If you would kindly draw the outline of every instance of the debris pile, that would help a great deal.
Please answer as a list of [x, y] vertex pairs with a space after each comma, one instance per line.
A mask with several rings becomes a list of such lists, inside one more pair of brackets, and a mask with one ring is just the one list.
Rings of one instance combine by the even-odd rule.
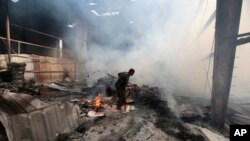
[[[207, 140], [207, 135], [204, 134], [204, 129], [210, 133], [217, 134], [205, 128], [200, 128], [198, 124], [190, 124], [190, 122], [183, 120], [185, 118], [177, 118], [173, 112], [168, 107], [168, 101], [161, 98], [161, 89], [157, 87], [144, 86], [140, 87], [126, 87], [126, 112], [118, 112], [112, 109], [116, 109], [116, 91], [111, 88], [110, 83], [105, 83], [105, 81], [99, 81], [96, 85], [92, 87], [97, 93], [92, 96], [87, 94], [91, 91], [91, 87], [86, 91], [87, 95], [83, 96], [81, 100], [74, 100], [80, 105], [82, 112], [80, 120], [80, 124], [76, 130], [72, 133], [63, 135], [64, 140], [70, 141], [77, 140], [87, 140], [91, 141], [100, 140], [108, 140], [113, 141], [122, 140], [126, 141], [135, 140], [177, 140], [196, 140], [203, 141]], [[191, 110], [184, 109], [183, 116], [189, 117], [192, 121], [196, 121], [198, 119], [192, 117], [193, 111]], [[100, 94], [100, 88], [102, 92], [103, 87], [107, 89], [106, 94]], [[109, 81], [113, 79], [105, 79]]]
[[14, 86], [18, 87], [19, 88], [23, 87], [24, 81], [24, 73], [26, 65], [25, 63], [8, 63], [7, 66], [7, 68], [9, 72], [11, 77], [10, 80]]
[[19, 93], [24, 93], [34, 95], [39, 95], [39, 87], [42, 85], [38, 85], [35, 79], [33, 78], [26, 80], [24, 78], [25, 69], [26, 65], [25, 63], [18, 63], [12, 62], [14, 63], [8, 63], [7, 66], [7, 70], [5, 70], [1, 72], [1, 76], [0, 91], [9, 91]]
[[[177, 140], [197, 140], [201, 141], [206, 140], [212, 134], [222, 137], [216, 133], [209, 130], [212, 129], [209, 125], [210, 120], [209, 113], [210, 109], [207, 107], [202, 107], [195, 103], [191, 98], [185, 97], [175, 97], [181, 117], [177, 117], [168, 107], [168, 99], [162, 99], [162, 92], [161, 88], [144, 85], [140, 87], [136, 86], [128, 86], [126, 89], [126, 105], [123, 106], [122, 111], [116, 110], [117, 100], [117, 95], [113, 85], [115, 81], [115, 77], [106, 77], [98, 80], [98, 81], [93, 87], [88, 87], [78, 82], [57, 82], [49, 84], [37, 85], [35, 80], [24, 81], [21, 90], [25, 90], [36, 91], [40, 94], [39, 98], [50, 105], [63, 101], [69, 101], [72, 103], [79, 105], [80, 111], [79, 115], [74, 115], [79, 118], [79, 125], [74, 131], [67, 133], [58, 135], [58, 141], [89, 140], [89, 141], [102, 140], [107, 140], [114, 141], [121, 140], [125, 141], [136, 140]], [[17, 88], [9, 83], [1, 83], [0, 88], [4, 89], [5, 88], [12, 89]]]
[[39, 96], [40, 94], [40, 87], [41, 89], [42, 85], [37, 84], [35, 80], [33, 79], [29, 79], [31, 80], [24, 80], [21, 85], [21, 83], [17, 84], [19, 85], [8, 82], [1, 82], [0, 85], [0, 91], [8, 91], [12, 92], [21, 93], [29, 94], [35, 96]]
[[196, 102], [197, 100], [193, 98], [189, 97], [181, 96], [176, 96], [175, 98], [177, 102], [177, 106], [179, 110], [180, 114], [182, 120], [188, 123], [202, 122], [205, 123], [210, 124], [211, 119], [211, 115], [210, 108], [209, 106], [205, 106], [201, 105]]

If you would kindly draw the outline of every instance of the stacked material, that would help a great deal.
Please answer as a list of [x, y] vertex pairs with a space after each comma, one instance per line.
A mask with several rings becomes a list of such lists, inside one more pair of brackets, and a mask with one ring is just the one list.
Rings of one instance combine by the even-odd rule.
[[26, 64], [24, 63], [8, 63], [7, 66], [8, 70], [10, 74], [11, 78], [10, 78], [12, 83], [17, 87], [22, 87], [24, 83], [24, 75]]

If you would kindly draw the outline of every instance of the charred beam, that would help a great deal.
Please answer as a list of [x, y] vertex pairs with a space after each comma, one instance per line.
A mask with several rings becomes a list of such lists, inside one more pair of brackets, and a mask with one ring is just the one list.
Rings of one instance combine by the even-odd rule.
[[9, 18], [8, 11], [9, 9], [8, 0], [6, 0], [6, 35], [7, 41], [8, 55], [8, 62], [11, 63], [11, 49], [10, 34], [10, 27]]
[[238, 37], [250, 36], [250, 32], [246, 33], [243, 33], [238, 35]]
[[250, 42], [250, 35], [249, 37], [243, 38], [238, 39], [237, 41], [237, 45], [242, 45]]
[[[216, 21], [215, 42], [214, 65], [213, 77], [212, 92], [211, 109], [212, 107], [212, 118], [214, 126], [220, 129], [224, 127], [224, 123], [225, 119], [229, 96], [233, 70], [234, 65], [234, 61], [237, 43], [237, 39], [239, 27], [240, 17], [241, 14], [242, 0], [217, 0]], [[232, 38], [226, 38], [228, 37], [234, 37]]]

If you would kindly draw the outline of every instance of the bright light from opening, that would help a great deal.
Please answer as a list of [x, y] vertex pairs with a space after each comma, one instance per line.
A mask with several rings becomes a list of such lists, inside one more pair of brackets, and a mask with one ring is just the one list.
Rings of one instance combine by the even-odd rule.
[[20, 0], [11, 0], [12, 2], [16, 3]]
[[97, 16], [117, 16], [121, 13], [117, 11], [109, 12], [105, 12], [100, 14], [95, 10], [91, 10], [91, 12]]
[[68, 27], [73, 28], [75, 26], [71, 25], [67, 25]]
[[67, 25], [68, 27], [72, 28], [76, 26], [76, 24], [75, 23]]
[[133, 21], [129, 21], [130, 24], [133, 24]]
[[91, 12], [97, 16], [101, 16], [94, 10], [91, 10]]
[[96, 5], [96, 3], [89, 3], [89, 5], [94, 6], [92, 5]]
[[105, 12], [104, 14], [103, 12], [101, 16], [115, 16], [119, 15], [119, 12]]

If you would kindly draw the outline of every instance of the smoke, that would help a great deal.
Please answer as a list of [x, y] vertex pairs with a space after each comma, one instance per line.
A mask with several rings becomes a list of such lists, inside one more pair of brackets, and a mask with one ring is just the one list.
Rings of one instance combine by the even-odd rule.
[[[37, 1], [27, 0], [27, 2], [22, 1], [12, 4], [18, 8], [12, 8], [13, 20], [23, 19], [25, 17], [17, 15], [26, 15], [32, 24], [47, 30], [53, 30], [53, 21], [46, 21], [45, 15], [60, 23], [60, 27], [64, 32], [63, 38], [64, 44], [74, 49], [79, 60], [84, 65], [80, 69], [85, 76], [92, 74], [88, 78], [88, 84], [91, 85], [100, 77], [107, 73], [115, 75], [119, 72], [126, 71], [130, 68], [134, 68], [137, 71], [130, 81], [139, 85], [147, 84], [148, 85], [162, 87], [166, 89], [166, 94], [171, 94], [176, 93], [180, 94], [200, 93], [203, 89], [205, 81], [205, 75], [203, 65], [199, 60], [209, 53], [213, 35], [213, 30], [204, 31], [204, 38], [200, 38], [199, 44], [204, 44], [199, 52], [196, 41], [192, 41], [199, 31], [202, 24], [201, 19], [207, 19], [207, 16], [211, 14], [214, 8], [208, 8], [213, 3], [202, 0], [193, 0], [189, 1], [185, 0], [149, 0], [145, 1], [141, 0], [104, 0], [106, 1], [95, 0], [82, 1], [76, 0], [52, 0]], [[35, 16], [45, 21], [33, 20]], [[206, 8], [212, 11], [207, 10], [206, 15], [204, 12]]]
[[[130, 78], [130, 82], [140, 85], [147, 84], [145, 85], [156, 86], [162, 88], [163, 99], [167, 99], [169, 108], [179, 117], [179, 114], [173, 94], [186, 95], [195, 95], [202, 96], [202, 92], [205, 84], [205, 73], [203, 69], [203, 63], [209, 61], [198, 61], [205, 56], [200, 54], [196, 41], [192, 42], [199, 32], [202, 23], [200, 22], [204, 15], [205, 4], [203, 7], [201, 1], [165, 0], [138, 0], [128, 4], [129, 8], [120, 12], [120, 18], [102, 17], [102, 20], [91, 21], [96, 27], [95, 33], [90, 33], [92, 36], [88, 37], [92, 42], [88, 42], [86, 53], [80, 53], [80, 58], [86, 60], [82, 69], [83, 74], [94, 74], [87, 79], [89, 85], [93, 84], [99, 78], [107, 73], [117, 76], [117, 72], [127, 71], [131, 68], [135, 68], [135, 74]], [[201, 44], [207, 44], [203, 48], [210, 46], [212, 42], [213, 33], [208, 33], [211, 35], [205, 35], [212, 40], [206, 40]], [[214, 10], [208, 11], [208, 13], [212, 13]], [[201, 6], [198, 10], [196, 6]], [[91, 38], [95, 34], [95, 39]], [[206, 51], [211, 50], [208, 47]], [[81, 35], [78, 40], [82, 39]], [[207, 16], [212, 15], [207, 13]], [[76, 51], [79, 53], [79, 49]]]
[[[166, 93], [176, 93], [176, 90], [188, 93], [194, 92], [198, 93], [199, 89], [195, 90], [192, 83], [199, 85], [205, 79], [194, 79], [201, 76], [196, 72], [203, 71], [202, 64], [198, 60], [202, 58], [199, 56], [198, 47], [191, 41], [199, 29], [191, 26], [197, 24], [199, 17], [198, 15], [196, 19], [192, 18], [197, 15], [197, 5], [201, 5], [201, 1], [188, 1], [178, 0], [174, 1], [162, 0], [154, 0], [144, 1], [138, 0], [134, 2], [131, 2], [131, 6], [129, 10], [123, 12], [121, 16], [123, 22], [118, 22], [108, 17], [103, 17], [103, 23], [91, 21], [101, 29], [98, 37], [102, 40], [107, 40], [112, 43], [104, 44], [96, 43], [89, 43], [87, 53], [83, 55], [86, 60], [83, 70], [85, 72], [101, 72], [110, 73], [115, 75], [119, 72], [124, 71], [128, 71], [129, 68], [133, 68], [136, 70], [135, 75], [131, 78], [131, 82], [136, 83], [140, 85], [145, 84], [162, 87], [166, 89]], [[90, 84], [96, 80], [102, 74], [92, 76], [89, 80]], [[124, 46], [124, 42], [130, 42], [129, 46]], [[205, 41], [211, 45], [212, 39], [209, 41]], [[200, 12], [202, 13], [205, 7], [202, 7]], [[113, 22], [107, 22], [105, 18]], [[131, 25], [130, 21], [134, 21]], [[133, 30], [130, 32], [127, 30]]]
[[[215, 5], [216, 1], [196, 0], [112, 0], [107, 0], [103, 1], [97, 0], [89, 0], [85, 1], [73, 0], [44, 0], [47, 2], [41, 1], [37, 1], [41, 7], [47, 9], [46, 13], [50, 13], [51, 16], [65, 23], [64, 36], [64, 41], [75, 50], [79, 61], [83, 63], [80, 69], [85, 77], [90, 75], [87, 80], [90, 86], [99, 78], [107, 73], [115, 75], [119, 72], [126, 71], [130, 68], [136, 69], [135, 75], [131, 77], [130, 81], [139, 85], [145, 84], [164, 88], [166, 96], [174, 94], [197, 96], [203, 97], [203, 93], [207, 71], [209, 71], [209, 81], [212, 82], [212, 67], [208, 70], [208, 59], [202, 59], [210, 54], [214, 35], [214, 24], [208, 25], [197, 40], [196, 37], [215, 10]], [[249, 45], [245, 45], [237, 49], [237, 56], [241, 57], [235, 61], [235, 65], [239, 68], [233, 72], [237, 75], [237, 79], [233, 78], [233, 85], [241, 86], [232, 89], [232, 93], [241, 93], [250, 94], [249, 83], [249, 64], [247, 60], [249, 52]], [[248, 32], [249, 23], [247, 11], [249, 8], [249, 2], [244, 1], [241, 22], [240, 33]], [[210, 97], [210, 91], [207, 86], [205, 93], [205, 97]], [[53, 12], [54, 10], [58, 10], [60, 14]], [[36, 17], [38, 12], [39, 8], [36, 8]], [[76, 25], [71, 28], [66, 25]], [[39, 11], [44, 13], [44, 9]]]
[[[236, 53], [235, 66], [233, 74], [232, 82], [232, 86], [230, 94], [231, 94], [231, 97], [236, 98], [242, 98], [242, 96], [245, 100], [247, 96], [249, 99], [250, 89], [250, 68], [249, 61], [250, 45], [249, 43], [237, 47]], [[246, 33], [250, 31], [249, 27], [250, 21], [248, 17], [249, 17], [250, 3], [249, 1], [243, 1], [243, 5], [242, 8], [240, 26], [239, 33]]]

